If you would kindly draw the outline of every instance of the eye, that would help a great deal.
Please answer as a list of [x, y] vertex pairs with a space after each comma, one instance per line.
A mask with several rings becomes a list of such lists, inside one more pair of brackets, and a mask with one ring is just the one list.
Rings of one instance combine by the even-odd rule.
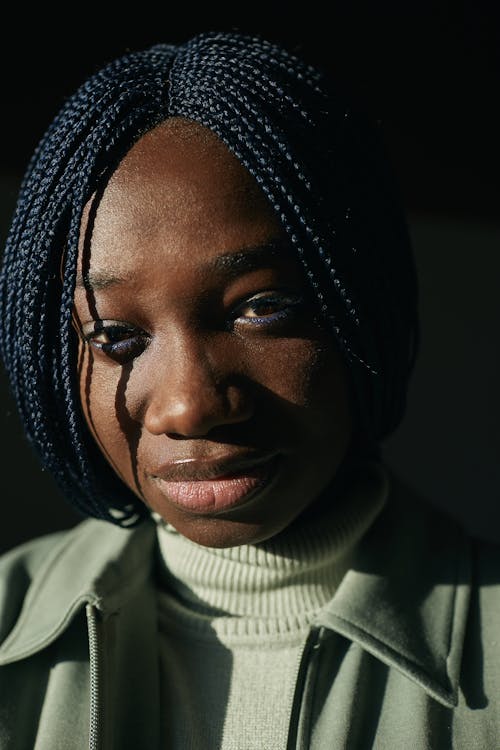
[[83, 333], [84, 340], [96, 349], [100, 350], [114, 360], [122, 364], [142, 354], [149, 342], [149, 336], [142, 330], [130, 325], [113, 321], [103, 321], [99, 320], [93, 322], [91, 330], [86, 331], [84, 326]]
[[234, 321], [239, 323], [263, 326], [269, 326], [289, 320], [294, 317], [304, 302], [303, 297], [298, 294], [279, 292], [262, 292], [246, 300], [237, 307], [234, 311]]

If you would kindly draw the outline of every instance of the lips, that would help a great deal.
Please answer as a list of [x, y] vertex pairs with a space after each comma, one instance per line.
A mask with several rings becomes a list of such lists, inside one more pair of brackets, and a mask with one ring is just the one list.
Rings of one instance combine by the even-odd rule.
[[255, 454], [211, 460], [182, 459], [163, 466], [152, 478], [164, 496], [172, 503], [185, 511], [197, 514], [215, 514], [224, 512], [245, 504], [270, 485], [276, 473], [278, 458], [275, 454]]

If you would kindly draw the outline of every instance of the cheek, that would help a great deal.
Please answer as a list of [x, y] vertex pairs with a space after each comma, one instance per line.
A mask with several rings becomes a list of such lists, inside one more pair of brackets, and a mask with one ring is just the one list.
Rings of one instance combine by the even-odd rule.
[[244, 369], [248, 371], [253, 382], [257, 383], [276, 396], [298, 406], [305, 405], [309, 400], [311, 393], [311, 385], [321, 357], [320, 347], [312, 342], [304, 339], [296, 338], [272, 339], [254, 345], [250, 344], [247, 348], [244, 358]]
[[254, 379], [279, 401], [283, 410], [287, 411], [299, 427], [307, 427], [309, 434], [316, 433], [321, 436], [335, 428], [351, 432], [351, 411], [347, 367], [333, 342], [297, 338], [280, 341], [280, 346], [263, 347], [258, 358], [259, 368]]

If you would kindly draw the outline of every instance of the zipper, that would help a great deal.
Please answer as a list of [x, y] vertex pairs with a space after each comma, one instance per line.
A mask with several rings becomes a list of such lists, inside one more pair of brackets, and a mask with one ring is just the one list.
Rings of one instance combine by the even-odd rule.
[[310, 727], [312, 704], [311, 698], [313, 694], [312, 686], [316, 676], [320, 646], [325, 627], [312, 627], [306, 640], [299, 665], [292, 707], [286, 750], [305, 750], [309, 747], [308, 740], [310, 733]]
[[98, 634], [98, 617], [96, 608], [89, 603], [86, 607], [89, 647], [90, 681], [90, 710], [89, 733], [89, 750], [98, 750], [101, 745], [102, 711], [101, 690], [101, 669], [100, 648]]

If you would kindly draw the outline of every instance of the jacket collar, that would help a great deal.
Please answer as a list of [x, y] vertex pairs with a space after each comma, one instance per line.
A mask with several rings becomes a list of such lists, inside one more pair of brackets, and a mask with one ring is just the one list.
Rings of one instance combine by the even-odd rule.
[[136, 529], [126, 530], [105, 522], [92, 519], [83, 522], [68, 532], [59, 535], [59, 542], [53, 545], [49, 554], [37, 569], [26, 592], [22, 608], [13, 628], [0, 646], [0, 665], [26, 658], [52, 643], [67, 627], [77, 613], [87, 604], [95, 605], [105, 618], [122, 607], [149, 576], [154, 556], [152, 552], [155, 541], [154, 525], [146, 522]]
[[[470, 586], [468, 541], [452, 520], [423, 505], [421, 501], [400, 500], [401, 493], [391, 493], [396, 497], [389, 502], [359, 546], [354, 561], [330, 603], [317, 618], [317, 625], [334, 631], [357, 643], [383, 662], [401, 671], [444, 705], [450, 707], [457, 704], [459, 674]], [[0, 648], [0, 665], [16, 661], [37, 652], [55, 640], [87, 602], [98, 607], [104, 617], [117, 611], [149, 577], [154, 559], [155, 524], [146, 522], [134, 530], [124, 530], [102, 521], [88, 520], [64, 534], [33, 578], [17, 621]]]
[[331, 629], [360, 645], [383, 662], [404, 673], [438, 701], [450, 708], [457, 705], [461, 660], [470, 593], [470, 544], [461, 528], [449, 517], [408, 496], [409, 491], [396, 487], [391, 500], [359, 546], [353, 563], [343, 579], [334, 597], [318, 618], [317, 625]]

